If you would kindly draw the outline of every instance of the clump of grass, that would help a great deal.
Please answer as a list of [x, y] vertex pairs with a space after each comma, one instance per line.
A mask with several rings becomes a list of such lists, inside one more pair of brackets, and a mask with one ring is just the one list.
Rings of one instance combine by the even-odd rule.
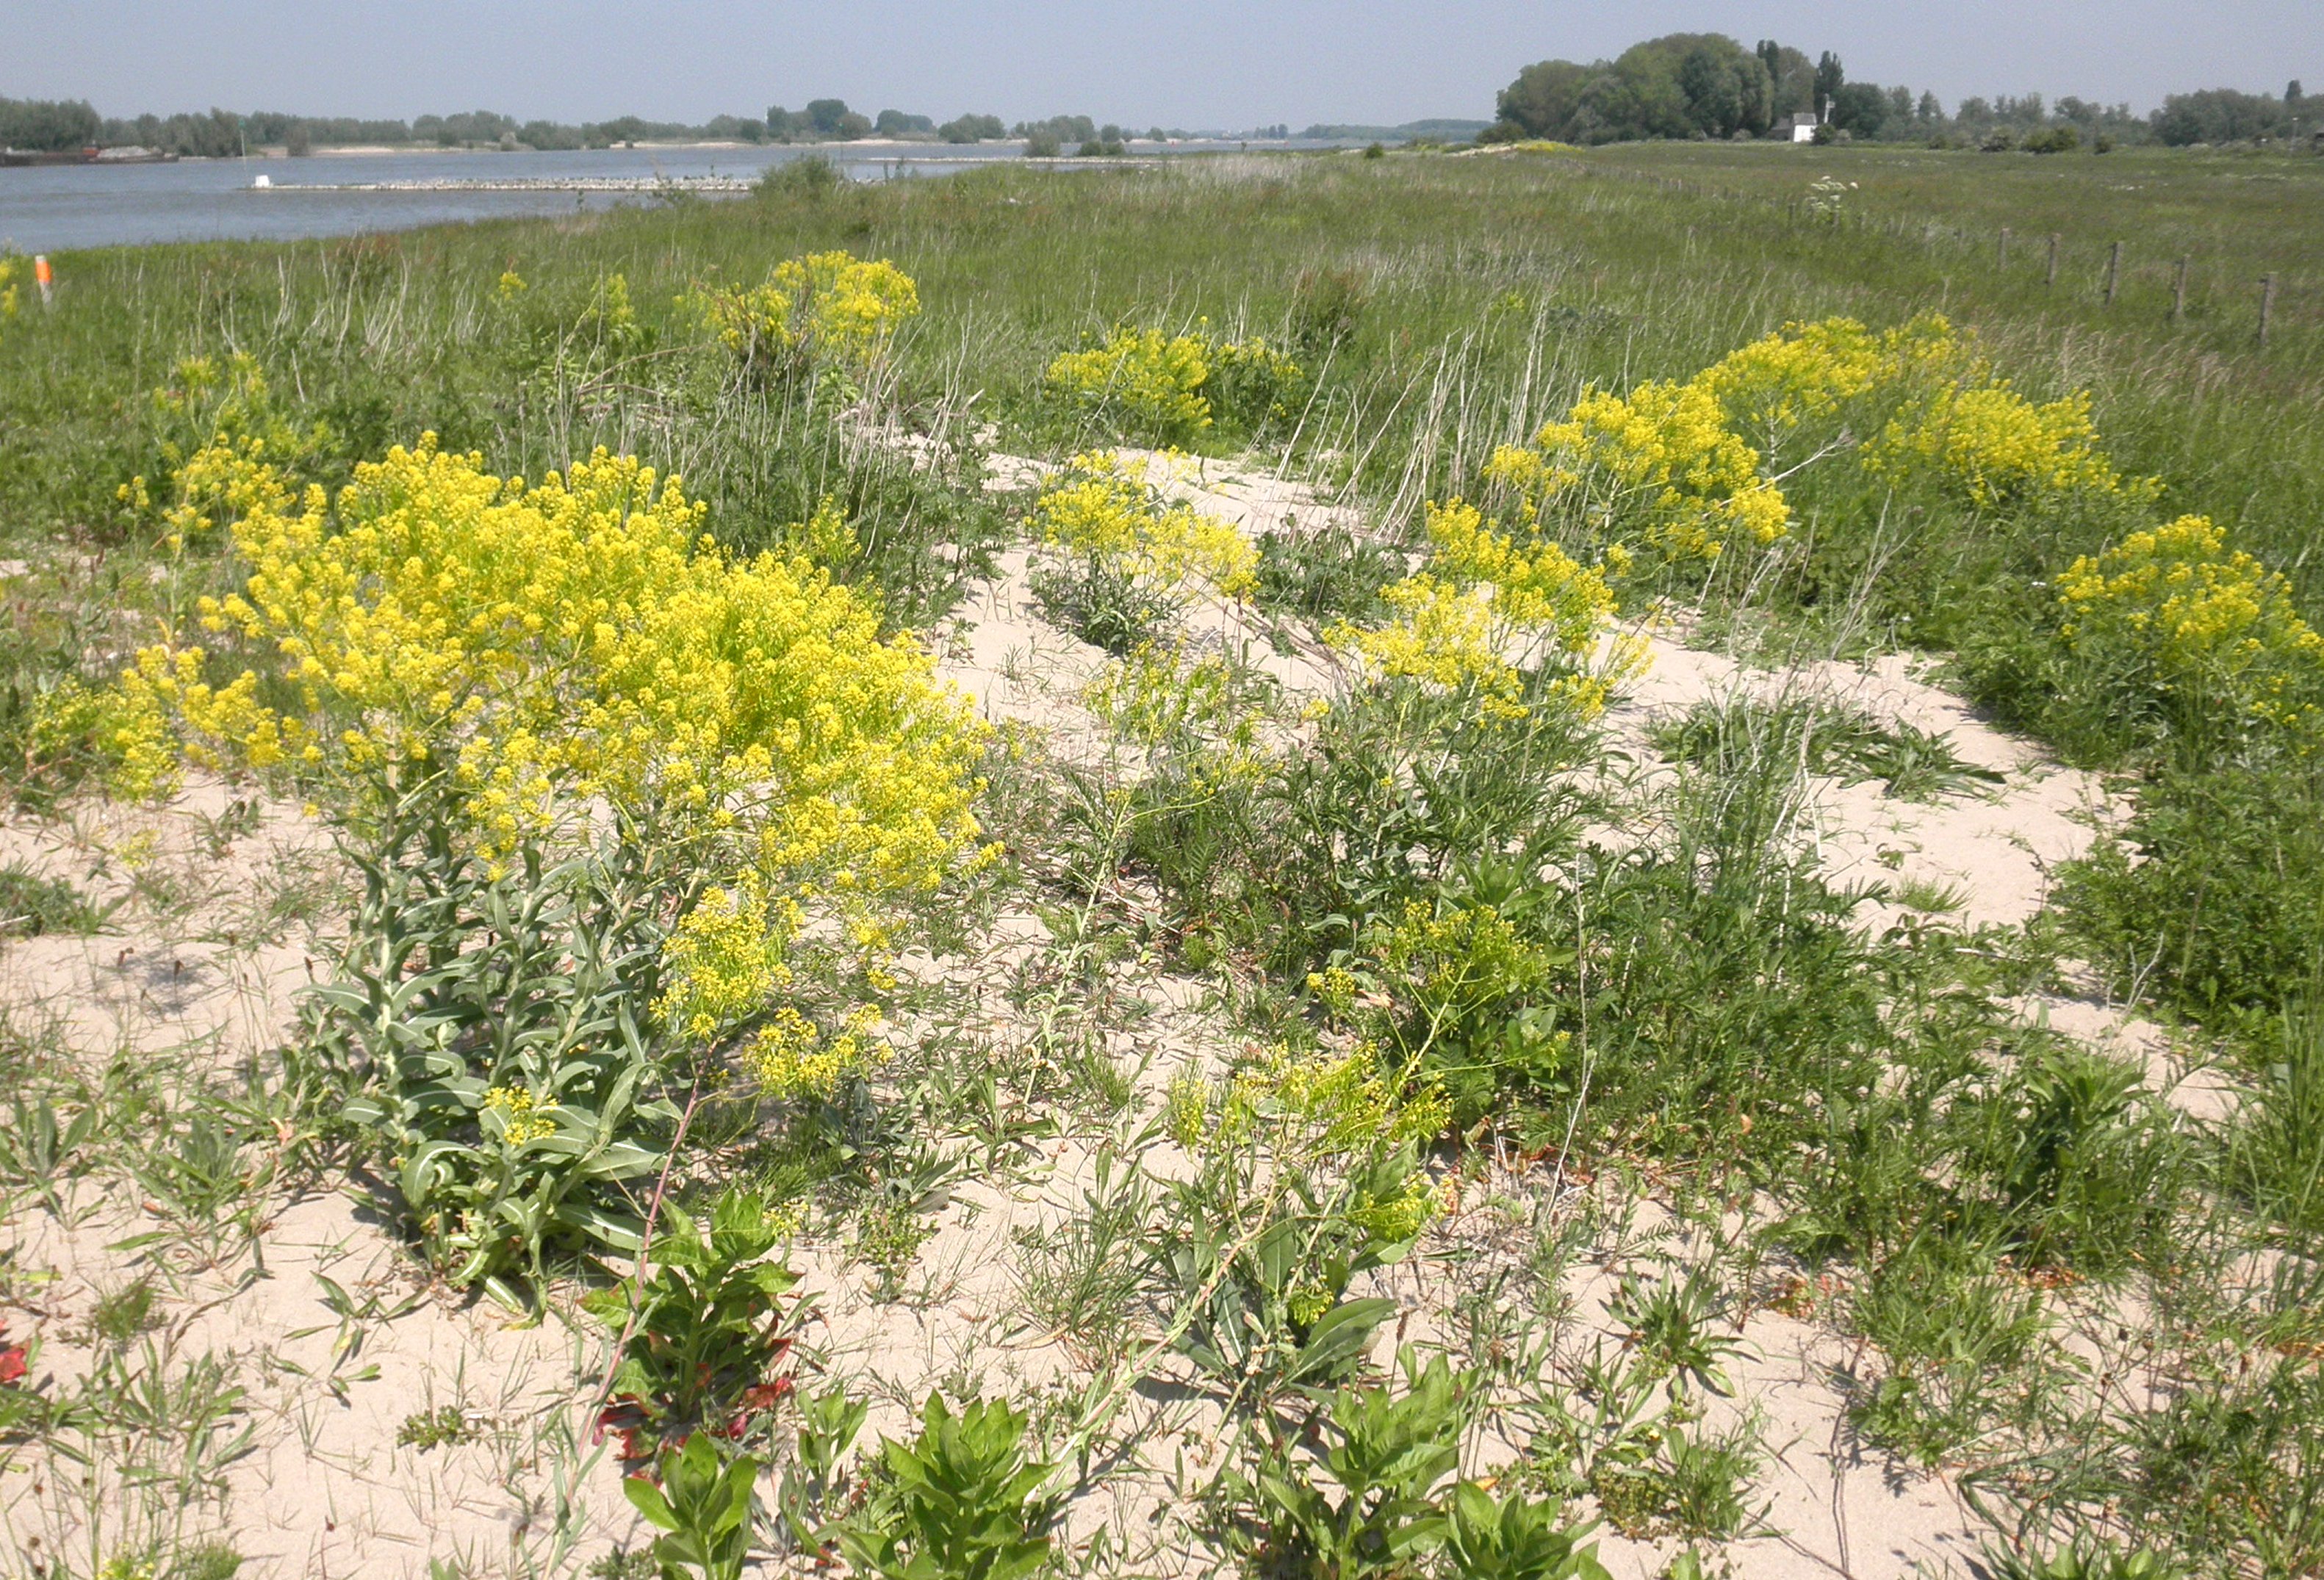
[[124, 1343], [153, 1326], [159, 1319], [155, 1309], [155, 1290], [151, 1278], [142, 1278], [100, 1297], [92, 1310], [89, 1326], [97, 1337], [113, 1344]]
[[0, 868], [0, 936], [40, 936], [45, 934], [88, 934], [103, 927], [109, 912], [91, 903], [78, 889], [66, 880], [43, 877], [23, 863], [14, 862]]
[[1723, 756], [1742, 750], [1794, 763], [1805, 773], [1838, 778], [1845, 785], [1877, 780], [1890, 796], [1919, 802], [1936, 802], [1950, 796], [1988, 794], [2006, 776], [1965, 760], [1953, 748], [1949, 738], [1903, 721], [1884, 721], [1855, 708], [1797, 698], [1766, 704], [1741, 697], [1700, 703], [1685, 715], [1655, 727], [1653, 743], [1669, 759], [1701, 767], [1716, 765]]

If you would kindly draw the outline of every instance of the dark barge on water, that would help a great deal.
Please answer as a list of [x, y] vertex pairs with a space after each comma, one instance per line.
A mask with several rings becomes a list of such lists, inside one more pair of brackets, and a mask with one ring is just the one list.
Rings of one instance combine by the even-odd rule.
[[137, 164], [173, 162], [180, 157], [175, 152], [133, 146], [112, 148], [86, 147], [62, 151], [0, 149], [0, 168], [32, 166], [99, 164]]

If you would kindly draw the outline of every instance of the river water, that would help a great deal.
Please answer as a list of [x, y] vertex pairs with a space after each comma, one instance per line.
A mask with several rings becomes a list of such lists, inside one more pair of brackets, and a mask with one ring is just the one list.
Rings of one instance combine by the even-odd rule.
[[[418, 181], [455, 183], [604, 179], [646, 180], [712, 177], [754, 179], [773, 163], [820, 155], [855, 179], [899, 179], [957, 171], [967, 162], [1022, 157], [1014, 142], [959, 146], [930, 144], [732, 147], [654, 147], [564, 152], [424, 152], [145, 164], [0, 168], [0, 253], [54, 253], [79, 248], [215, 239], [300, 239], [503, 216], [550, 215], [653, 200], [650, 192], [459, 189], [384, 191], [315, 190], [346, 184]], [[262, 190], [253, 184], [262, 173], [271, 184]], [[1197, 143], [1170, 152], [1220, 148]]]

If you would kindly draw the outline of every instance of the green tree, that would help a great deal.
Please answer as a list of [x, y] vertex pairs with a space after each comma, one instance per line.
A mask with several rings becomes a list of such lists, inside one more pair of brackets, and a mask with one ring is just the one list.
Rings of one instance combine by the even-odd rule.
[[1498, 96], [1499, 132], [1591, 143], [1647, 138], [1723, 137], [1766, 131], [1775, 113], [1775, 86], [1763, 58], [1722, 34], [1674, 33], [1637, 43], [1612, 62], [1543, 61], [1528, 67]]
[[1580, 103], [1582, 91], [1593, 74], [1593, 68], [1565, 60], [1546, 60], [1525, 68], [1514, 82], [1500, 91], [1496, 102], [1499, 119], [1528, 136], [1565, 140], [1572, 138], [1573, 118]]
[[1766, 40], [1760, 47], [1759, 57], [1769, 74], [1773, 90], [1770, 120], [1787, 123], [1791, 115], [1815, 111], [1814, 65], [1802, 51]]
[[96, 111], [85, 101], [42, 101], [0, 98], [0, 146], [42, 152], [64, 151], [84, 147], [99, 142], [100, 122]]
[[1843, 83], [1831, 99], [1828, 119], [1832, 125], [1863, 140], [1878, 136], [1891, 109], [1888, 96], [1878, 86], [1869, 83]]
[[2198, 142], [2220, 143], [2282, 134], [2287, 128], [2289, 116], [2283, 102], [2271, 96], [2251, 94], [2225, 87], [2167, 96], [2150, 123], [2155, 139], [2168, 145], [2183, 146]]
[[1821, 54], [1814, 69], [1812, 82], [1813, 107], [1821, 115], [1829, 115], [1831, 108], [1846, 82], [1842, 63], [1837, 54], [1827, 51]]

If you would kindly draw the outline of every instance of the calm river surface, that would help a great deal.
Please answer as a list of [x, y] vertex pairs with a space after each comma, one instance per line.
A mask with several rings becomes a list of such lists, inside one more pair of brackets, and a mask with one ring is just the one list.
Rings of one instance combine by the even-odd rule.
[[[997, 143], [956, 147], [936, 144], [617, 149], [551, 152], [427, 152], [127, 165], [75, 165], [0, 169], [0, 253], [53, 253], [78, 248], [214, 239], [300, 239], [511, 216], [547, 215], [652, 200], [651, 194], [523, 190], [328, 191], [299, 189], [353, 183], [438, 182], [726, 177], [752, 179], [772, 163], [820, 154], [857, 180], [932, 175], [960, 170], [965, 161], [1020, 157], [1020, 144]], [[1235, 146], [1198, 143], [1185, 152]], [[253, 183], [263, 173], [272, 185], [258, 190]]]

